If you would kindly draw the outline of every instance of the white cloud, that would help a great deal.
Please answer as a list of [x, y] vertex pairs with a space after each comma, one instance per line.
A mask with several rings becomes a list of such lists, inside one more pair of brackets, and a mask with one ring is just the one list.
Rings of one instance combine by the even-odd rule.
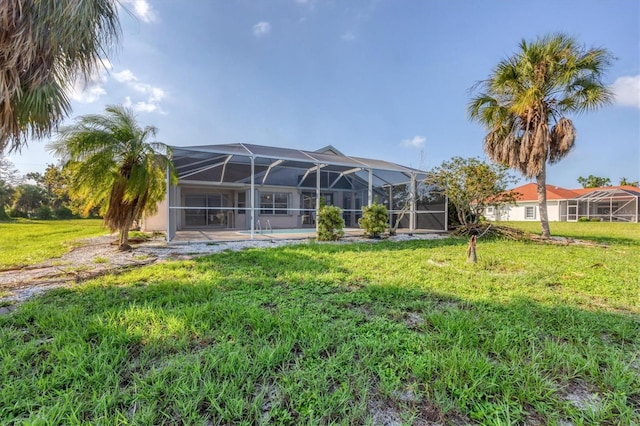
[[426, 142], [426, 138], [422, 136], [415, 136], [412, 138], [408, 139], [404, 139], [401, 143], [402, 146], [415, 148], [419, 148], [423, 147], [425, 142]]
[[356, 38], [355, 34], [351, 32], [348, 32], [344, 34], [343, 33], [342, 38], [343, 40], [350, 41], [354, 40]]
[[151, 7], [147, 0], [121, 0], [120, 2], [126, 7], [131, 8], [134, 15], [146, 23], [152, 22], [157, 19], [157, 15], [155, 11]]
[[112, 74], [115, 80], [119, 82], [126, 82], [133, 81], [137, 80], [137, 79], [133, 73], [128, 69], [127, 69], [120, 72]]
[[262, 37], [265, 36], [270, 33], [271, 29], [271, 27], [270, 23], [263, 21], [259, 22], [253, 26], [253, 32], [254, 36], [258, 37]]
[[84, 82], [80, 81], [76, 81], [68, 95], [73, 100], [82, 103], [92, 103], [98, 101], [99, 98], [107, 93], [105, 89], [99, 84], [89, 82], [85, 84]]
[[624, 76], [617, 78], [611, 87], [615, 97], [615, 102], [617, 105], [634, 107], [636, 108], [640, 108], [640, 75], [634, 76]]
[[131, 89], [140, 94], [141, 97], [146, 98], [143, 100], [133, 101], [131, 96], [126, 96], [123, 102], [123, 106], [130, 108], [137, 112], [156, 112], [164, 113], [160, 107], [160, 103], [167, 95], [165, 91], [162, 88], [138, 81], [138, 78], [128, 69], [113, 74], [115, 80], [125, 84]]
[[107, 93], [103, 86], [107, 81], [107, 74], [110, 69], [112, 69], [112, 64], [106, 59], [101, 59], [101, 64], [87, 80], [81, 77], [77, 78], [70, 87], [67, 93], [70, 99], [82, 103], [92, 103], [98, 101], [100, 97], [106, 95]]
[[157, 103], [149, 101], [150, 102], [140, 101], [133, 103], [130, 96], [126, 96], [122, 105], [126, 108], [132, 108], [136, 112], [152, 112], [157, 111], [162, 113]]

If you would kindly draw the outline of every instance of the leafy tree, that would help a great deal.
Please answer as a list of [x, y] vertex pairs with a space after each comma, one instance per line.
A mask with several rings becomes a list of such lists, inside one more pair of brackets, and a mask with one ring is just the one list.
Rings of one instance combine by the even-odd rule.
[[516, 183], [517, 179], [508, 173], [508, 166], [487, 163], [475, 158], [454, 157], [450, 160], [445, 162], [428, 172], [425, 183], [436, 187], [438, 192], [447, 197], [456, 212], [458, 222], [464, 226], [478, 223], [487, 206], [498, 207], [514, 202], [516, 194], [507, 191], [508, 186]]
[[14, 188], [5, 181], [0, 179], [0, 220], [5, 220], [8, 218], [6, 213], [5, 208], [10, 206], [13, 196], [14, 192]]
[[79, 77], [87, 80], [100, 69], [105, 53], [110, 51], [120, 35], [117, 0], [93, 0], [89, 1], [67, 0], [3, 0], [0, 9], [0, 56], [2, 64], [0, 73], [0, 153], [8, 148], [8, 152], [19, 151], [26, 143], [29, 138], [47, 136], [71, 110], [65, 90]]
[[169, 147], [159, 142], [149, 141], [157, 134], [157, 129], [152, 126], [141, 128], [138, 124], [132, 110], [119, 106], [108, 106], [104, 115], [88, 115], [79, 117], [74, 124], [61, 128], [56, 139], [48, 145], [48, 149], [63, 159], [71, 174], [72, 180], [71, 192], [85, 201], [85, 212], [95, 206], [99, 206], [106, 225], [113, 231], [119, 231], [119, 246], [121, 250], [129, 250], [128, 233], [134, 221], [140, 220], [143, 214], [155, 212], [159, 201], [165, 197], [165, 173], [169, 167], [175, 180], [175, 173], [169, 157]]
[[582, 185], [583, 188], [593, 188], [600, 187], [611, 186], [611, 182], [609, 178], [605, 178], [592, 175], [590, 175], [586, 178], [581, 176], [576, 180]]
[[53, 164], [48, 164], [44, 174], [36, 172], [29, 173], [25, 176], [26, 178], [34, 181], [46, 191], [47, 197], [49, 200], [49, 204], [52, 209], [57, 209], [62, 206], [69, 205], [71, 201], [69, 191], [69, 170], [56, 166]]
[[18, 171], [12, 162], [6, 158], [0, 155], [0, 181], [4, 181], [7, 185], [15, 186], [19, 184], [22, 180]]
[[620, 181], [619, 185], [622, 186], [629, 186], [640, 187], [640, 182], [638, 181], [629, 181], [624, 177], [620, 179]]
[[478, 83], [479, 93], [469, 102], [468, 111], [470, 118], [483, 124], [488, 132], [484, 139], [484, 148], [491, 160], [517, 170], [528, 178], [536, 178], [541, 225], [543, 237], [550, 237], [547, 209], [546, 190], [546, 163], [557, 163], [568, 154], [574, 145], [576, 132], [572, 121], [566, 118], [566, 114], [590, 111], [610, 102], [613, 94], [603, 80], [603, 72], [611, 65], [612, 55], [608, 50], [601, 48], [584, 49], [574, 39], [563, 34], [540, 37], [533, 42], [521, 41], [519, 52], [501, 61], [487, 79]]
[[15, 193], [13, 205], [14, 210], [25, 212], [30, 218], [34, 213], [34, 212], [47, 202], [46, 193], [42, 188], [36, 185], [28, 184], [22, 184], [17, 186]]
[[18, 172], [11, 161], [4, 157], [0, 156], [0, 220], [5, 220], [8, 218], [5, 209], [11, 205], [16, 186], [21, 180]]

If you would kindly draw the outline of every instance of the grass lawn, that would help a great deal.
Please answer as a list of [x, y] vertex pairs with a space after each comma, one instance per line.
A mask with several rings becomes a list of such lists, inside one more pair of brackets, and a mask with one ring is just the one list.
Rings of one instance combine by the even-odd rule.
[[101, 219], [86, 219], [51, 221], [40, 221], [20, 219], [16, 221], [0, 222], [0, 265], [0, 271], [12, 268], [20, 267], [41, 262], [48, 259], [60, 256], [69, 250], [70, 245], [76, 240], [82, 238], [101, 235], [108, 233], [103, 226]]
[[308, 244], [270, 249], [222, 253], [192, 260], [160, 264], [94, 280], [73, 288], [52, 290], [0, 318], [0, 423], [69, 424], [432, 424], [627, 425], [640, 423], [640, 237], [637, 225], [586, 223], [551, 230], [558, 235], [598, 237], [611, 242], [609, 248], [479, 240], [477, 265], [467, 264], [465, 239], [347, 244]]

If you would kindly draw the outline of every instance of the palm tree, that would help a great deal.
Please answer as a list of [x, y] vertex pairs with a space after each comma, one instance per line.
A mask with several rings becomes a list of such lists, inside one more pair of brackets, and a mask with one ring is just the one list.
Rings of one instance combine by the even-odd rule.
[[88, 79], [103, 66], [101, 61], [119, 38], [120, 30], [118, 15], [117, 0], [3, 0], [0, 9], [0, 129], [0, 153], [8, 147], [8, 152], [19, 151], [31, 137], [39, 138], [47, 135], [70, 113], [70, 104], [65, 92], [77, 78]]
[[576, 134], [573, 123], [565, 115], [571, 113], [581, 113], [595, 109], [612, 101], [612, 94], [602, 80], [604, 72], [612, 62], [612, 55], [608, 50], [601, 48], [584, 49], [574, 39], [562, 33], [539, 38], [530, 43], [524, 40], [520, 44], [520, 52], [498, 63], [489, 78], [477, 84], [480, 93], [469, 102], [468, 111], [470, 118], [483, 124], [488, 132], [484, 139], [484, 148], [491, 160], [521, 172], [527, 178], [536, 178], [540, 217], [543, 237], [550, 237], [546, 198], [546, 163], [554, 164], [566, 156], [574, 145]]
[[60, 128], [57, 139], [47, 145], [49, 151], [62, 158], [66, 168], [71, 171], [72, 192], [85, 201], [85, 212], [98, 205], [106, 225], [113, 231], [119, 231], [119, 246], [121, 250], [129, 250], [128, 233], [135, 221], [140, 220], [143, 214], [155, 212], [157, 205], [165, 196], [166, 188], [165, 173], [168, 167], [173, 180], [175, 175], [172, 164], [169, 158], [170, 152], [166, 145], [148, 140], [156, 136], [157, 129], [152, 126], [140, 128], [132, 111], [121, 106], [107, 106], [105, 115], [88, 115], [79, 117], [74, 124]]

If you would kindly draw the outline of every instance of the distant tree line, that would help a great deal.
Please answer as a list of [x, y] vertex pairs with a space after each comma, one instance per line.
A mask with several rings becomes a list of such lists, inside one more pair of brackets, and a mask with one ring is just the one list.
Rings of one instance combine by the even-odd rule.
[[76, 217], [98, 217], [98, 209], [92, 209], [85, 212], [82, 200], [71, 195], [69, 182], [70, 176], [69, 170], [53, 164], [48, 165], [43, 173], [37, 172], [30, 172], [23, 176], [18, 171], [8, 159], [0, 157], [0, 219], [19, 218], [26, 218], [46, 220], [51, 219], [68, 219]]
[[[596, 176], [590, 174], [588, 177], [579, 176], [577, 180], [580, 185], [584, 188], [592, 188], [612, 186], [611, 180], [608, 178]], [[631, 181], [624, 177], [620, 178], [619, 185], [622, 186], [633, 186], [637, 187], [640, 186], [638, 181]]]

